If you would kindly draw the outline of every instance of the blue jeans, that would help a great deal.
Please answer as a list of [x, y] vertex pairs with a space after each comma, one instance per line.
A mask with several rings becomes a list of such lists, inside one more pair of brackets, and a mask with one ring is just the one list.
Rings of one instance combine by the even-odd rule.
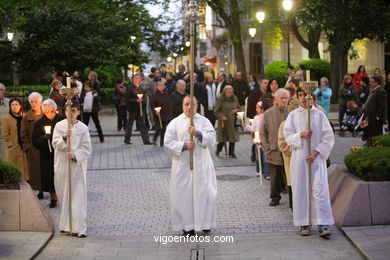
[[[269, 172], [268, 165], [265, 161], [265, 157], [264, 153], [262, 149], [260, 149], [261, 158], [262, 164], [262, 173], [264, 176], [265, 177], [270, 176]], [[258, 150], [257, 146], [255, 146], [255, 150], [256, 166], [256, 172], [258, 173], [260, 172], [258, 158]]]

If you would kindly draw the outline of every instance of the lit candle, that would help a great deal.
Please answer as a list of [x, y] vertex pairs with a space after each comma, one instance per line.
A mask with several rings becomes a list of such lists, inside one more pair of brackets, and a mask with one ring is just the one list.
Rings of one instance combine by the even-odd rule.
[[249, 119], [250, 126], [251, 125], [253, 125], [254, 119]]
[[256, 143], [260, 143], [260, 135], [259, 131], [255, 131], [254, 134], [254, 141], [253, 139], [254, 143], [258, 144]]
[[310, 70], [306, 70], [306, 81], [309, 82], [310, 82]]
[[237, 113], [242, 121], [243, 121], [244, 112], [237, 112]]
[[66, 78], [67, 88], [71, 88], [71, 81], [70, 77], [68, 77]]
[[156, 111], [159, 118], [160, 126], [161, 130], [163, 128], [160, 114], [161, 108], [162, 107], [156, 107], [155, 110]]
[[[47, 134], [51, 134], [51, 127], [50, 125], [48, 126], [44, 126], [45, 133]], [[51, 144], [50, 145], [50, 141], [48, 138], [48, 145], [50, 153], [52, 153]]]
[[138, 99], [139, 99], [142, 101], [138, 104], [140, 104], [140, 116], [142, 116], [143, 115], [142, 110], [142, 102], [143, 94], [137, 94]]

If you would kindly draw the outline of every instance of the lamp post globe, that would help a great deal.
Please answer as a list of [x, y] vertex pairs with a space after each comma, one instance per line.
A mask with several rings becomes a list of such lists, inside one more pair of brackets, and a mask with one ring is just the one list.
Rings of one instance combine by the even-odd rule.
[[263, 23], [263, 22], [265, 18], [265, 12], [261, 11], [260, 11], [256, 13], [256, 19], [260, 22], [258, 23]]
[[7, 37], [9, 41], [12, 41], [14, 34], [15, 33], [10, 32], [8, 34], [7, 32]]
[[249, 28], [249, 33], [252, 38], [255, 37], [256, 33], [256, 28]]
[[283, 9], [288, 12], [292, 9], [293, 4], [292, 0], [283, 0], [282, 5], [283, 5]]

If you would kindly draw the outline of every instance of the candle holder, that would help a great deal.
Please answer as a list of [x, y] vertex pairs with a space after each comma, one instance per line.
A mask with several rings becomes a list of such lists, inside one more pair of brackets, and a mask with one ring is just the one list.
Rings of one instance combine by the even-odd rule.
[[[45, 133], [48, 135], [51, 134], [51, 127], [50, 125], [48, 126], [44, 126]], [[52, 153], [52, 147], [51, 149], [50, 139], [46, 140], [48, 141], [48, 145], [50, 153]]]
[[142, 102], [143, 94], [137, 94], [138, 99], [142, 100], [141, 101], [140, 103], [139, 101], [140, 109], [140, 116], [143, 116], [142, 106]]
[[156, 107], [155, 110], [156, 111], [159, 118], [160, 127], [162, 130], [163, 127], [161, 119], [160, 110], [161, 112], [161, 107]]

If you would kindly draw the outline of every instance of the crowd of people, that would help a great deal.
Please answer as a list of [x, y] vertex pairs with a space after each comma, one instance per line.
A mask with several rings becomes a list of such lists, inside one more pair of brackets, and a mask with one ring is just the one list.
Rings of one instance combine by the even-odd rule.
[[[333, 224], [326, 175], [327, 160], [334, 143], [334, 132], [328, 119], [332, 89], [326, 76], [320, 79], [318, 88], [314, 91], [310, 111], [312, 122], [311, 129], [307, 129], [307, 105], [306, 92], [298, 86], [306, 79], [303, 65], [296, 73], [293, 67], [288, 67], [287, 83], [282, 87], [276, 78], [257, 80], [255, 75], [249, 75], [247, 82], [242, 72], [237, 72], [233, 80], [221, 71], [215, 80], [212, 73], [195, 70], [193, 76], [194, 80], [195, 128], [191, 126], [178, 130], [188, 118], [189, 110], [190, 75], [183, 64], [178, 66], [179, 71], [175, 74], [167, 71], [164, 63], [159, 68], [153, 68], [147, 77], [142, 73], [134, 75], [128, 88], [123, 78], [118, 78], [114, 92], [111, 98], [116, 107], [117, 115], [117, 131], [124, 131], [124, 143], [130, 145], [135, 121], [144, 145], [156, 145], [158, 138], [160, 146], [165, 146], [174, 154], [179, 154], [183, 151], [194, 150], [199, 158], [207, 157], [212, 191], [205, 192], [214, 203], [207, 209], [214, 213], [216, 187], [215, 174], [211, 169], [212, 161], [196, 147], [196, 142], [182, 142], [190, 134], [196, 137], [197, 142], [209, 147], [216, 145], [215, 156], [219, 156], [224, 148], [226, 157], [236, 159], [235, 144], [240, 140], [239, 127], [248, 129], [254, 138], [251, 160], [256, 163], [256, 176], [271, 181], [270, 206], [278, 206], [284, 191], [288, 193], [290, 207], [294, 210], [294, 223], [301, 228], [301, 235], [309, 235], [309, 222], [319, 225], [320, 235], [329, 236], [329, 225]], [[82, 220], [77, 228], [79, 237], [86, 237], [86, 186], [85, 182], [86, 162], [91, 150], [87, 126], [92, 118], [97, 130], [100, 142], [105, 142], [99, 119], [101, 88], [96, 72], [90, 72], [84, 85], [80, 80], [81, 73], [76, 71], [71, 77], [70, 87], [78, 90], [72, 100], [72, 122], [76, 139], [74, 152], [69, 154], [65, 151], [66, 141], [73, 133], [66, 130], [65, 111], [65, 98], [60, 93], [70, 75], [66, 72], [53, 79], [49, 98], [44, 101], [41, 94], [34, 92], [29, 95], [30, 110], [24, 114], [22, 103], [18, 98], [5, 98], [5, 86], [0, 83], [1, 147], [1, 159], [15, 164], [22, 171], [22, 178], [28, 181], [33, 189], [38, 191], [38, 199], [44, 199], [44, 192], [50, 193], [50, 208], [56, 207], [59, 199], [60, 205], [66, 204], [67, 191], [60, 179], [66, 175], [60, 174], [56, 185], [55, 169], [65, 171], [63, 164], [68, 159], [81, 163], [73, 171], [82, 173], [76, 181], [77, 191], [80, 211], [75, 213], [75, 217]], [[339, 116], [340, 132], [347, 123], [358, 124], [363, 131], [363, 139], [369, 141], [372, 136], [383, 134], [386, 121], [390, 123], [390, 73], [385, 80], [375, 68], [375, 75], [369, 78], [362, 65], [354, 76], [346, 74], [339, 90]], [[308, 169], [306, 165], [312, 165], [313, 173], [313, 219], [307, 216], [306, 178]], [[194, 226], [182, 226], [180, 216], [173, 220], [176, 229], [183, 229], [188, 234], [192, 234]], [[206, 225], [195, 229], [209, 230], [215, 224], [215, 213], [211, 214]], [[66, 223], [69, 216], [65, 212], [60, 222], [61, 230], [70, 231]], [[177, 211], [189, 215], [184, 204], [175, 200]], [[305, 142], [309, 137], [313, 142], [313, 150], [308, 152]], [[173, 183], [179, 186], [183, 194], [189, 183]], [[154, 140], [150, 142], [149, 131], [155, 129]], [[175, 174], [180, 176], [180, 169], [175, 168]], [[180, 164], [180, 159], [176, 158], [173, 164]], [[247, 125], [245, 118], [253, 119]], [[176, 194], [179, 190], [171, 190], [171, 194]], [[45, 131], [46, 126], [51, 126], [49, 132]], [[239, 112], [246, 112], [245, 117]]]

